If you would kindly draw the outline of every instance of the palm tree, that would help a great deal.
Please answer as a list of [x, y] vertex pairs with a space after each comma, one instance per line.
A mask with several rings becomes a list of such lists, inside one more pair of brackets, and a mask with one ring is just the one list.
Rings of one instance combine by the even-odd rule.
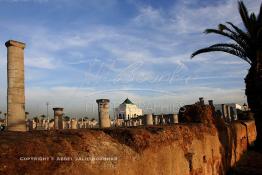
[[64, 116], [63, 119], [64, 117], [64, 121], [70, 121], [70, 117], [68, 116]]
[[246, 88], [245, 93], [247, 97], [247, 101], [250, 108], [254, 115], [256, 121], [257, 131], [257, 144], [262, 143], [262, 95], [261, 91], [262, 87], [262, 67], [261, 63], [262, 59], [262, 3], [260, 9], [260, 10], [257, 16], [253, 13], [249, 14], [247, 9], [242, 1], [239, 1], [239, 11], [245, 30], [243, 30], [230, 22], [226, 22], [226, 24], [219, 24], [217, 29], [206, 29], [205, 32], [207, 34], [217, 34], [225, 37], [230, 39], [233, 43], [221, 43], [215, 44], [205, 48], [197, 50], [192, 54], [192, 58], [197, 55], [203, 53], [218, 51], [225, 52], [238, 57], [247, 62], [250, 66], [248, 73], [245, 78]]
[[39, 118], [37, 116], [32, 119], [37, 123], [39, 123]]
[[41, 120], [42, 121], [47, 117], [43, 114], [40, 116]]
[[43, 119], [46, 118], [46, 117], [43, 113], [40, 117]]

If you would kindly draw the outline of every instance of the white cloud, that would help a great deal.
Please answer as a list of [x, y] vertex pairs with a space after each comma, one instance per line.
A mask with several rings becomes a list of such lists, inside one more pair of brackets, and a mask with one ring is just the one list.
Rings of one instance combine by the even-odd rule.
[[55, 64], [55, 62], [53, 58], [40, 57], [36, 57], [32, 58], [33, 57], [27, 57], [25, 60], [25, 65], [31, 67], [38, 68], [53, 69], [57, 67], [59, 65]]
[[164, 18], [163, 17], [159, 10], [155, 9], [150, 6], [145, 6], [147, 7], [142, 7], [139, 9], [139, 13], [133, 20], [134, 23], [138, 25], [147, 26], [156, 27], [160, 25], [162, 25], [166, 23], [166, 19]]

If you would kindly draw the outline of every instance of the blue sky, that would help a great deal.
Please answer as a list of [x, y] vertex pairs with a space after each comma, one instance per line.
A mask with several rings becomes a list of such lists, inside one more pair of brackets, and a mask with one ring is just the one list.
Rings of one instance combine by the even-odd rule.
[[[71, 116], [81, 117], [85, 115], [96, 118], [97, 108], [95, 101], [98, 98], [109, 98], [111, 102], [111, 108], [115, 107], [127, 97], [143, 108], [145, 112], [174, 112], [182, 105], [195, 102], [200, 96], [204, 96], [206, 100], [214, 99], [216, 103], [236, 102], [243, 103], [246, 99], [244, 93], [244, 78], [249, 67], [247, 63], [235, 57], [221, 53], [203, 54], [191, 60], [190, 55], [196, 49], [207, 46], [213, 43], [227, 41], [222, 37], [202, 34], [205, 28], [216, 28], [217, 24], [229, 21], [241, 26], [241, 21], [237, 11], [237, 0], [219, 0], [215, 1], [205, 0], [167, 0], [163, 1], [145, 0], [49, 0], [0, 0], [0, 40], [2, 44], [0, 48], [0, 86], [1, 90], [0, 97], [0, 109], [5, 112], [6, 106], [6, 49], [4, 45], [5, 41], [12, 39], [25, 42], [27, 46], [25, 50], [26, 94], [26, 110], [33, 115], [45, 113], [46, 109], [45, 104], [48, 100], [52, 106], [61, 106], [65, 108], [65, 113]], [[257, 13], [260, 4], [260, 0], [245, 0], [248, 9]]]

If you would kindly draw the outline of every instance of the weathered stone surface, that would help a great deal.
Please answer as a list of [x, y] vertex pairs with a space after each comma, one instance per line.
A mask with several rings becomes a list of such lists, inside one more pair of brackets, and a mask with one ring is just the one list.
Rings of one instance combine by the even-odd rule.
[[52, 109], [54, 110], [54, 128], [57, 129], [63, 129], [63, 117], [62, 119], [63, 115], [63, 108], [57, 107]]
[[111, 102], [107, 99], [100, 99], [96, 100], [96, 101], [98, 105], [98, 109], [99, 123], [99, 127], [102, 128], [106, 128], [111, 126], [111, 124], [109, 114], [109, 102]]
[[152, 114], [149, 114], [145, 115], [146, 120], [144, 121], [146, 121], [145, 124], [146, 125], [153, 125], [153, 118]]
[[70, 124], [71, 122], [71, 129], [77, 129], [77, 120], [75, 119], [71, 119]]
[[180, 122], [178, 120], [178, 115], [177, 114], [173, 114], [170, 119], [170, 121], [172, 124], [176, 124]]
[[24, 52], [25, 44], [17, 41], [10, 40], [5, 43], [5, 44], [7, 48], [7, 76], [8, 80], [7, 101], [7, 129], [10, 131], [26, 131], [25, 110], [25, 101], [24, 78]]
[[214, 125], [215, 122], [214, 109], [213, 107], [209, 105], [204, 105], [197, 104], [193, 105], [187, 105], [181, 108], [179, 112], [179, 122], [186, 123], [194, 122], [195, 123], [202, 123], [212, 125]]

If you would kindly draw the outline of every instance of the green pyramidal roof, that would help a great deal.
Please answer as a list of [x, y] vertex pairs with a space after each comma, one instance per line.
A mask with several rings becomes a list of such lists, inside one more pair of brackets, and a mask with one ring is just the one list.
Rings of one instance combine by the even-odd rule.
[[121, 104], [133, 104], [128, 98]]

